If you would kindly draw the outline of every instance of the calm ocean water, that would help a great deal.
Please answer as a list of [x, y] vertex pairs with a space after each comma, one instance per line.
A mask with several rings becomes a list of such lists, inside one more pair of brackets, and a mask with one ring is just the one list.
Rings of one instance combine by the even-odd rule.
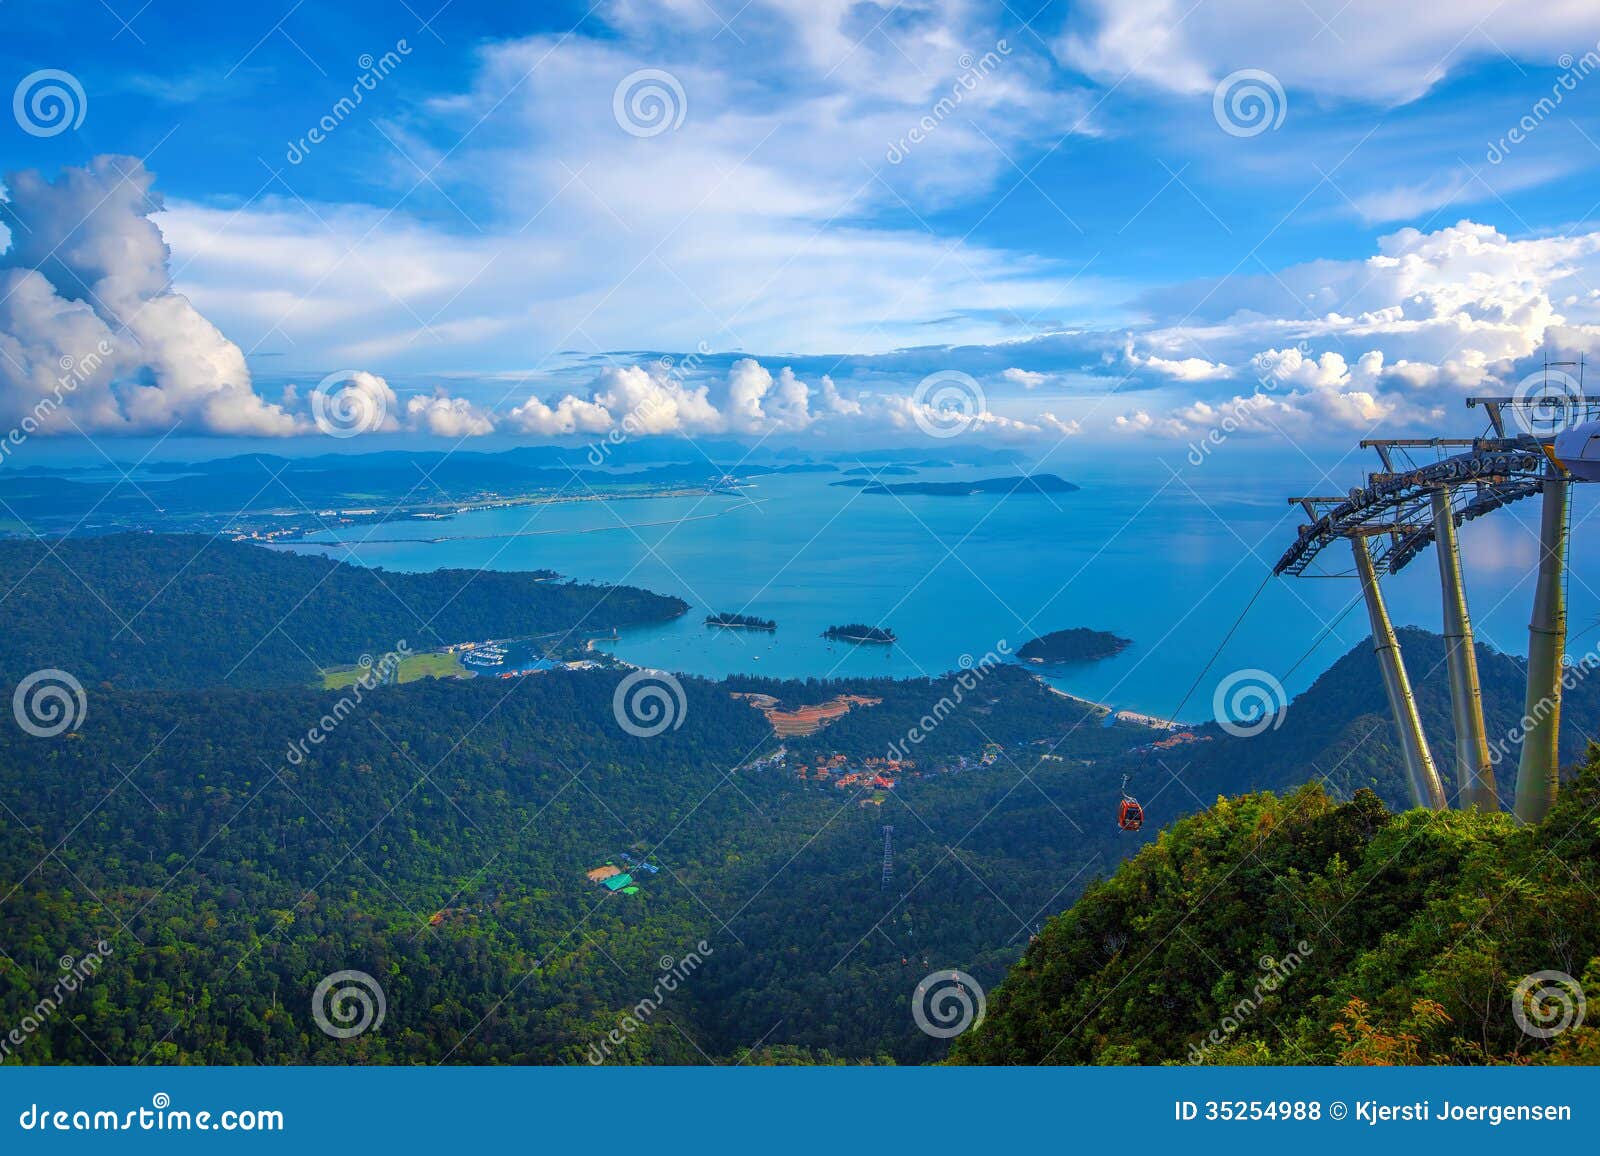
[[[691, 613], [666, 625], [625, 631], [611, 648], [629, 662], [707, 676], [744, 672], [775, 676], [934, 675], [1050, 630], [1083, 625], [1122, 634], [1135, 644], [1112, 660], [1049, 672], [1061, 689], [1116, 706], [1170, 718], [1303, 520], [1286, 495], [1337, 491], [1306, 458], [1240, 452], [1191, 466], [1180, 454], [1140, 460], [1063, 457], [1044, 466], [1083, 487], [1075, 494], [1002, 498], [867, 495], [830, 485], [837, 473], [763, 478], [741, 495], [598, 501], [481, 511], [443, 521], [356, 528], [359, 545], [291, 547], [396, 570], [551, 568], [575, 579], [634, 584], [685, 598]], [[1227, 673], [1248, 667], [1266, 670], [1296, 694], [1369, 632], [1353, 578], [1272, 579], [1182, 710], [1186, 722], [1210, 717], [1212, 690]], [[1509, 652], [1525, 654], [1537, 525], [1536, 500], [1466, 526], [1461, 536], [1479, 639]], [[1589, 488], [1580, 487], [1574, 501], [1569, 650], [1576, 656], [1600, 644], [1600, 598], [1586, 580], [1600, 551]], [[1430, 550], [1385, 585], [1395, 622], [1439, 629], [1436, 561]], [[831, 624], [857, 621], [891, 626], [900, 638], [894, 647], [834, 645], [819, 636]], [[708, 630], [700, 620], [710, 610], [743, 612], [777, 620], [776, 634]], [[926, 480], [997, 476], [1008, 469], [922, 470]], [[1344, 485], [1358, 481], [1365, 459], [1351, 459], [1330, 473]], [[399, 542], [434, 536], [478, 536], [440, 542]], [[1348, 571], [1347, 552], [1337, 552], [1338, 569]]]

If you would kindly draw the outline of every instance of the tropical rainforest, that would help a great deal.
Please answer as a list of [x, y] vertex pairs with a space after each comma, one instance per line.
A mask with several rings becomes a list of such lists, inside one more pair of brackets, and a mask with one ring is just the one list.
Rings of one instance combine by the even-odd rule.
[[[81, 677], [88, 709], [68, 732], [49, 738], [0, 727], [0, 1024], [32, 1024], [0, 1063], [587, 1063], [658, 1063], [1189, 1062], [1354, 1062], [1578, 1060], [1594, 1045], [1579, 1033], [1545, 1044], [1508, 1030], [1510, 983], [1539, 967], [1592, 972], [1598, 769], [1582, 775], [1542, 827], [1520, 830], [1496, 815], [1398, 813], [1405, 788], [1370, 647], [1354, 648], [1290, 706], [1279, 727], [1247, 739], [1202, 726], [1190, 742], [1161, 746], [1165, 733], [1107, 720], [1011, 664], [919, 680], [682, 679], [677, 725], [643, 738], [616, 723], [620, 671], [560, 669], [516, 679], [441, 679], [329, 692], [311, 685], [316, 666], [390, 648], [534, 631], [571, 632], [682, 613], [681, 603], [643, 591], [567, 584], [550, 575], [392, 574], [252, 547], [169, 535], [4, 545], [6, 679], [57, 666]], [[966, 971], [990, 992], [988, 1020], [953, 1045], [918, 1030], [908, 1004], [918, 981], [940, 968]], [[319, 1029], [311, 998], [323, 978], [352, 969], [374, 977], [385, 996], [382, 1024], [348, 1040]], [[1448, 697], [1439, 638], [1405, 630], [1401, 638], [1437, 755], [1448, 767]], [[813, 734], [781, 740], [743, 694], [769, 695], [789, 710], [852, 694], [865, 702]], [[1479, 648], [1490, 732], [1505, 733], [1519, 716], [1523, 678], [1517, 660]], [[903, 763], [892, 791], [799, 776], [801, 764], [882, 758], [898, 746]], [[1250, 1017], [1212, 1039], [1262, 966], [1295, 955], [1295, 967]], [[1584, 720], [1600, 717], [1600, 690], [1581, 680], [1567, 698], [1566, 762], [1584, 762]], [[107, 948], [97, 973], [45, 1008], [65, 962]], [[1113, 818], [1125, 774], [1151, 819], [1139, 834], [1119, 832]], [[612, 863], [633, 868], [636, 893], [599, 886], [586, 873]], [[652, 994], [691, 954], [696, 966], [664, 1000]]]

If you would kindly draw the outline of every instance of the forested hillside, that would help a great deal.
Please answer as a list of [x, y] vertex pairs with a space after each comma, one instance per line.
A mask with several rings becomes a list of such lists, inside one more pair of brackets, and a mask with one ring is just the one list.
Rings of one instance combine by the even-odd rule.
[[[445, 637], [554, 628], [624, 605], [641, 614], [674, 613], [682, 604], [655, 595], [503, 575], [393, 575], [200, 539], [127, 537], [0, 550], [15, 596], [3, 602], [7, 679], [46, 665], [79, 670], [88, 692], [88, 714], [54, 739], [0, 727], [0, 1019], [20, 1024], [57, 980], [60, 959], [108, 946], [104, 967], [0, 1062], [588, 1062], [592, 1047], [633, 1020], [604, 1062], [929, 1062], [949, 1051], [909, 1016], [910, 991], [931, 971], [960, 968], [992, 990], [1040, 935], [961, 1058], [1160, 1062], [1182, 1054], [1259, 955], [1308, 942], [1306, 1002], [1259, 1040], [1232, 1036], [1206, 1058], [1245, 1056], [1235, 1046], [1328, 1057], [1344, 1029], [1384, 1049], [1415, 1035], [1440, 1054], [1464, 1047], [1462, 1000], [1481, 997], [1539, 947], [1532, 914], [1506, 922], [1519, 863], [1548, 895], [1526, 909], [1578, 911], [1590, 826], [1554, 843], [1495, 818], [1390, 816], [1365, 787], [1396, 801], [1401, 780], [1374, 660], [1363, 642], [1291, 705], [1280, 727], [1246, 739], [1199, 727], [1196, 742], [1156, 749], [1165, 732], [1115, 725], [1013, 665], [918, 680], [683, 679], [681, 723], [650, 739], [627, 734], [614, 713], [619, 671], [558, 670], [518, 679], [434, 680], [341, 693], [296, 686], [245, 688], [226, 670], [264, 634], [266, 659], [239, 667], [250, 682], [300, 683], [315, 662], [392, 647], [405, 619], [434, 614]], [[387, 999], [384, 1024], [349, 1041], [318, 1030], [310, 998], [323, 977], [353, 968], [378, 978]], [[1439, 639], [1410, 630], [1402, 638], [1437, 755], [1448, 770], [1448, 704]], [[846, 789], [795, 773], [822, 758], [880, 758], [894, 748], [911, 761], [892, 789]], [[790, 711], [850, 694], [863, 702], [812, 735], [779, 740], [745, 694], [769, 695]], [[1514, 659], [1480, 653], [1492, 736], [1520, 715], [1522, 678]], [[1448, 1022], [1416, 1008], [1383, 931], [1402, 931]], [[1580, 750], [1584, 720], [1600, 717], [1597, 689], [1580, 680], [1568, 698], [1567, 752]], [[634, 1014], [666, 967], [696, 953], [695, 973], [647, 1016]], [[585, 877], [596, 866], [644, 860], [635, 893], [613, 892]], [[138, 629], [143, 641], [86, 622], [91, 585]], [[1150, 817], [1141, 833], [1119, 832], [1114, 817], [1125, 773]], [[1581, 972], [1594, 948], [1569, 934], [1560, 967]], [[1508, 1046], [1497, 1020], [1477, 1030], [1486, 1056]], [[1185, 821], [1223, 797], [1267, 788], [1289, 796], [1251, 795]], [[892, 825], [893, 875], [883, 880], [884, 827]], [[1160, 950], [1141, 968], [1138, 945]]]
[[318, 668], [391, 652], [403, 639], [414, 652], [469, 639], [575, 629], [598, 633], [620, 626], [668, 618], [688, 608], [681, 600], [634, 588], [556, 582], [554, 573], [441, 570], [423, 574], [395, 573], [196, 535], [127, 535], [53, 541], [0, 541], [0, 676], [11, 683], [39, 668], [66, 669], [85, 685], [102, 682], [129, 688], [298, 686], [311, 682]]
[[[911, 1061], [938, 1058], [944, 1044], [920, 1033], [906, 1015], [905, 994], [928, 969], [955, 961], [996, 983], [1032, 928], [1120, 852], [1115, 828], [1082, 814], [1080, 767], [1043, 766], [1026, 781], [1007, 762], [904, 784], [884, 807], [862, 806], [858, 793], [737, 767], [776, 746], [764, 717], [718, 684], [687, 678], [683, 727], [646, 740], [624, 734], [611, 717], [617, 673], [560, 671], [519, 680], [431, 681], [378, 689], [297, 761], [287, 751], [312, 726], [326, 726], [337, 695], [312, 691], [98, 692], [82, 729], [53, 740], [0, 736], [0, 877], [9, 881], [0, 920], [7, 955], [0, 1015], [19, 1018], [55, 976], [57, 957], [105, 939], [116, 953], [97, 979], [30, 1042], [26, 1060], [207, 1062], [438, 1061], [574, 1062], [653, 986], [661, 957], [680, 958], [703, 938], [714, 949], [681, 993], [611, 1060], [696, 1061], [760, 1044]], [[345, 1045], [315, 1029], [309, 995], [322, 976], [351, 967], [381, 978], [389, 1000], [384, 1028]], [[634, 896], [611, 894], [585, 880], [585, 871], [626, 851], [661, 867]], [[897, 884], [880, 886], [882, 824], [897, 825]], [[985, 725], [1019, 732], [1032, 717], [986, 702]]]
[[1541, 826], [1518, 828], [1507, 815], [1413, 810], [1394, 816], [1368, 791], [1340, 804], [1313, 783], [1283, 798], [1262, 792], [1230, 800], [1176, 824], [1046, 927], [991, 999], [987, 1021], [957, 1042], [951, 1059], [966, 1063], [1454, 1064], [1600, 1061], [1600, 1035], [1593, 1026], [1574, 1026], [1575, 992], [1554, 993], [1551, 1023], [1573, 1028], [1545, 1037], [1521, 1030], [1514, 1013], [1517, 984], [1532, 973], [1560, 970], [1594, 991], [1600, 974], [1600, 760], [1596, 757]]
[[[1391, 808], [1409, 807], [1402, 760], [1394, 742], [1391, 716], [1369, 639], [1339, 659], [1290, 705], [1279, 726], [1245, 738], [1230, 737], [1213, 723], [1199, 730], [1213, 741], [1142, 759], [1134, 781], [1140, 790], [1171, 783], [1163, 798], [1183, 797], [1185, 812], [1224, 796], [1260, 789], [1289, 791], [1308, 781], [1322, 781], [1333, 793], [1346, 798], [1362, 787], [1373, 789]], [[1455, 791], [1454, 743], [1444, 644], [1440, 636], [1413, 627], [1397, 631], [1426, 733], [1447, 792]], [[1520, 745], [1510, 739], [1523, 715], [1526, 676], [1523, 660], [1478, 644], [1478, 657], [1487, 732], [1492, 752], [1501, 755], [1496, 780], [1504, 802], [1510, 802]], [[1564, 696], [1561, 752], [1564, 765], [1582, 761], [1593, 721], [1600, 718], [1600, 677], [1575, 677]], [[1170, 781], [1176, 773], [1189, 790]]]

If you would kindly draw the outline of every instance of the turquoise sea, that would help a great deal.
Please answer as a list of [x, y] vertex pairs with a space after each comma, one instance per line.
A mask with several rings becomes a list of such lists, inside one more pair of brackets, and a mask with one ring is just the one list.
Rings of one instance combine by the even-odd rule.
[[[769, 676], [936, 675], [1056, 628], [1086, 626], [1122, 634], [1135, 644], [1111, 660], [1047, 672], [1062, 690], [1116, 706], [1171, 718], [1304, 519], [1285, 499], [1295, 493], [1327, 494], [1359, 480], [1364, 458], [1313, 462], [1300, 454], [1220, 453], [1196, 466], [1177, 453], [1163, 458], [1095, 455], [1075, 450], [1042, 466], [1083, 487], [1078, 493], [1007, 497], [877, 496], [831, 485], [839, 473], [761, 477], [740, 494], [583, 501], [482, 510], [437, 522], [411, 521], [344, 531], [351, 544], [304, 543], [288, 547], [397, 570], [550, 568], [575, 579], [638, 585], [687, 599], [691, 613], [664, 625], [626, 631], [609, 647], [629, 662], [710, 677], [745, 671]], [[1271, 579], [1182, 710], [1185, 722], [1209, 718], [1214, 685], [1235, 669], [1264, 669], [1294, 695], [1369, 632], [1353, 577]], [[1538, 513], [1536, 500], [1465, 526], [1462, 539], [1479, 639], [1508, 652], [1525, 653]], [[1576, 657], [1600, 644], [1600, 597], [1589, 585], [1600, 551], [1588, 488], [1580, 487], [1574, 499], [1569, 651]], [[1386, 583], [1395, 622], [1439, 629], [1437, 566], [1430, 550]], [[828, 625], [856, 621], [890, 626], [900, 639], [893, 647], [833, 644], [819, 636]], [[705, 628], [701, 620], [711, 610], [743, 612], [777, 620], [776, 634]], [[918, 480], [966, 479], [1010, 473], [1003, 467], [920, 470]], [[1348, 555], [1340, 551], [1336, 569], [1348, 572]]]

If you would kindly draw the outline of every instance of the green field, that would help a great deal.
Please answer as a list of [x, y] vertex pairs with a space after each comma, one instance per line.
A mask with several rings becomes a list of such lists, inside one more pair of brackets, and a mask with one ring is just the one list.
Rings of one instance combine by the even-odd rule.
[[[432, 652], [409, 656], [401, 660], [398, 677], [401, 684], [429, 677], [453, 677], [464, 676], [469, 673], [460, 661], [458, 654]], [[352, 666], [322, 671], [323, 688], [336, 689], [354, 684], [365, 672], [365, 667]]]

